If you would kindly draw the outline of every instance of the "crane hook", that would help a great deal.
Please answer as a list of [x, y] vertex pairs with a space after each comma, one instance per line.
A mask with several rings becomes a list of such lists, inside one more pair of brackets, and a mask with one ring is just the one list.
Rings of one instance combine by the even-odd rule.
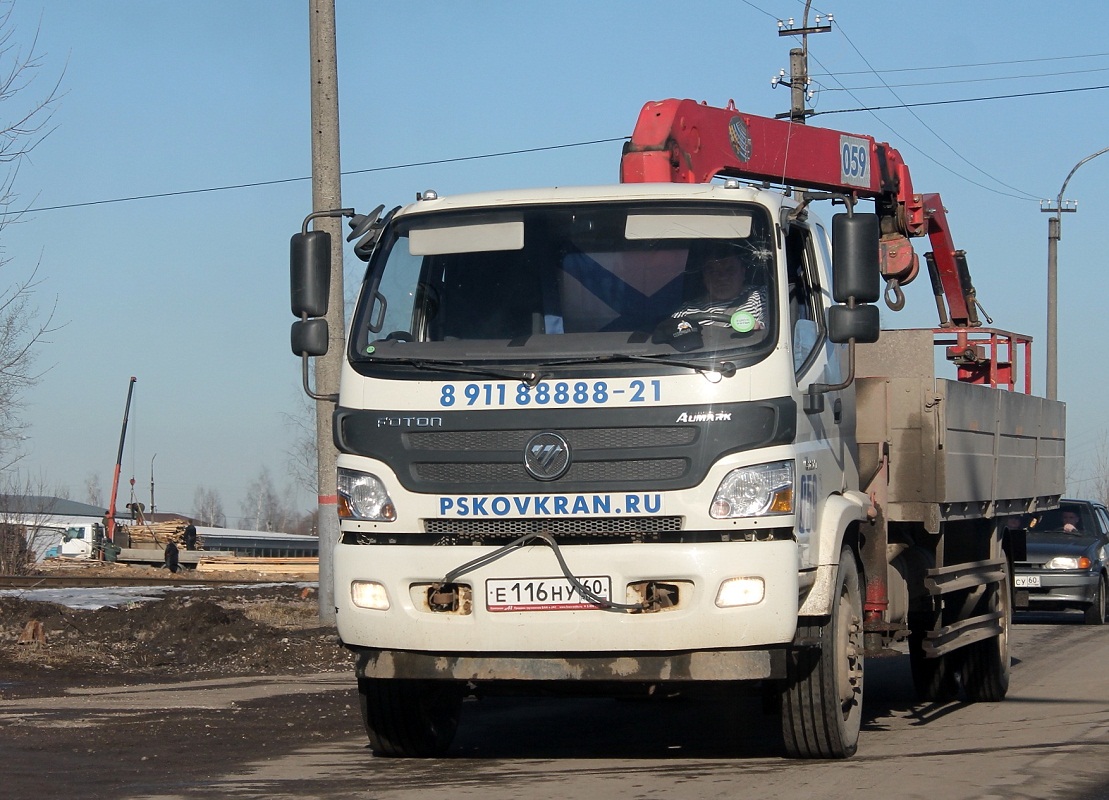
[[895, 278], [890, 278], [887, 282], [885, 290], [885, 301], [887, 305], [891, 310], [896, 311], [902, 310], [905, 304], [905, 297], [899, 281]]

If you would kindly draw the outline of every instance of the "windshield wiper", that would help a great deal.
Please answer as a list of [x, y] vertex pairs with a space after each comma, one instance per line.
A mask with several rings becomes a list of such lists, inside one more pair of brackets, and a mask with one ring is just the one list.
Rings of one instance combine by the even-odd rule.
[[373, 360], [379, 364], [396, 364], [408, 366], [422, 370], [452, 372], [513, 380], [519, 381], [533, 388], [549, 374], [531, 370], [518, 371], [514, 370], [467, 366], [461, 362], [451, 361], [405, 358], [398, 359], [386, 358], [378, 358]]
[[737, 370], [736, 365], [730, 361], [722, 361], [716, 364], [705, 365], [671, 358], [664, 356], [658, 356], [614, 353], [598, 356], [544, 362], [544, 366], [550, 367], [625, 362], [638, 362], [653, 363], [671, 366], [683, 367], [702, 374], [711, 372], [720, 374], [722, 377], [729, 378], [735, 375]]

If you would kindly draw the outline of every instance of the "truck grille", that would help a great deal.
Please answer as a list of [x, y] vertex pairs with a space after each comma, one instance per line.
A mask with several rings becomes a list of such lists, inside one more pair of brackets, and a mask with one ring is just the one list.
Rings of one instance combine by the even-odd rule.
[[[564, 479], [569, 482], [632, 481], [654, 481], [680, 478], [686, 472], [687, 462], [682, 459], [661, 459], [656, 460], [577, 462], [571, 465]], [[529, 482], [533, 480], [527, 473], [522, 463], [418, 463], [413, 465], [416, 474], [422, 481], [465, 484], [507, 481], [512, 482]]]
[[[712, 465], [725, 455], [793, 441], [796, 430], [796, 403], [790, 398], [773, 398], [743, 403], [679, 406], [481, 410], [449, 409], [414, 418], [385, 411], [338, 409], [334, 419], [336, 443], [340, 452], [367, 457], [387, 464], [408, 492], [445, 496], [512, 495], [675, 491], [699, 485]], [[524, 467], [536, 440], [547, 435], [563, 441], [565, 472], [546, 478]]]
[[[430, 518], [423, 520], [424, 533], [402, 534], [344, 532], [343, 543], [359, 545], [393, 544], [451, 546], [456, 545], [503, 545], [529, 533], [548, 533], [560, 544], [610, 544], [678, 541], [682, 537], [683, 518], [679, 516], [639, 517], [616, 517], [564, 518], [516, 518], [465, 520], [450, 518]], [[718, 542], [721, 536], [717, 531], [710, 537]]]

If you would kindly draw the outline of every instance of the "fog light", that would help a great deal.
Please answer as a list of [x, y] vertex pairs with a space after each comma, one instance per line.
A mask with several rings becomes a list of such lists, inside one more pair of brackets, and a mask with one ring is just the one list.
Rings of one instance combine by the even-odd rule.
[[765, 594], [765, 588], [764, 579], [757, 577], [739, 577], [726, 580], [720, 585], [715, 604], [719, 607], [724, 608], [751, 605], [761, 602]]
[[383, 584], [366, 581], [353, 581], [351, 585], [351, 597], [355, 606], [362, 608], [374, 610], [388, 610], [390, 605], [386, 590]]

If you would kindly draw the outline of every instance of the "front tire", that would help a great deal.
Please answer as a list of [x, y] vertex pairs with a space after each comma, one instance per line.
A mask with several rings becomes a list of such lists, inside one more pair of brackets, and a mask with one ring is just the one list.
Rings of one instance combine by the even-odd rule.
[[836, 595], [830, 619], [822, 624], [799, 624], [798, 633], [802, 639], [818, 640], [819, 647], [793, 649], [788, 658], [786, 683], [782, 693], [782, 729], [785, 748], [788, 755], [795, 758], [847, 758], [856, 752], [861, 724], [863, 691], [863, 624], [859, 573], [853, 553], [844, 547], [839, 564]]
[[1103, 625], [1106, 621], [1107, 606], [1106, 599], [1106, 580], [1104, 576], [1100, 576], [1096, 593], [1093, 602], [1088, 605], [1084, 610], [1084, 618], [1085, 624], [1092, 625]]
[[458, 726], [463, 694], [460, 686], [446, 681], [431, 681], [364, 678], [358, 681], [363, 719], [373, 753], [380, 756], [425, 758], [443, 756], [450, 745]]

